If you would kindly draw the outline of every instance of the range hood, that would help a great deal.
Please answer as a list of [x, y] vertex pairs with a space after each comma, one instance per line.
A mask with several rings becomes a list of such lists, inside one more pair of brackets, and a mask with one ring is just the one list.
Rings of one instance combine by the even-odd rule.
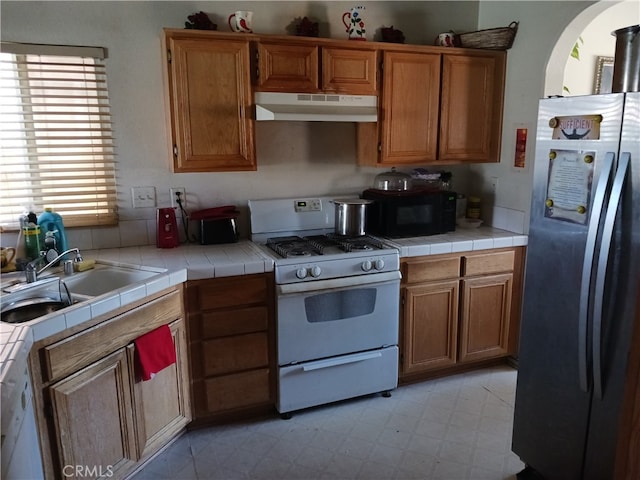
[[273, 120], [302, 121], [347, 122], [377, 122], [377, 96], [355, 95], [323, 94], [289, 93], [255, 92], [256, 120], [260, 121]]

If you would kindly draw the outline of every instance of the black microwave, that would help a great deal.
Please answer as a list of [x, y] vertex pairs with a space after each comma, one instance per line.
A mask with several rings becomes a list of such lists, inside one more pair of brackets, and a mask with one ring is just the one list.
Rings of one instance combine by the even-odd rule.
[[388, 191], [369, 189], [362, 193], [362, 199], [374, 200], [366, 208], [366, 232], [388, 237], [422, 236], [440, 234], [455, 230], [456, 220], [456, 193], [449, 191], [415, 189], [404, 191]]

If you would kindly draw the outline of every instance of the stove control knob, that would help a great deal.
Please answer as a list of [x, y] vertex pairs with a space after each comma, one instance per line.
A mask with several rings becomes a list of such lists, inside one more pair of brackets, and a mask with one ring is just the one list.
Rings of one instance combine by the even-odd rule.
[[307, 277], [307, 269], [303, 268], [299, 268], [296, 272], [296, 277], [299, 279], [303, 279]]
[[371, 270], [372, 268], [372, 263], [370, 260], [366, 260], [362, 263], [361, 267], [363, 271], [367, 272]]
[[309, 269], [310, 273], [312, 277], [317, 278], [321, 275], [322, 271], [320, 267], [318, 266], [313, 266], [313, 267]]
[[376, 259], [375, 262], [375, 266], [376, 270], [381, 270], [384, 268], [385, 264], [383, 259]]

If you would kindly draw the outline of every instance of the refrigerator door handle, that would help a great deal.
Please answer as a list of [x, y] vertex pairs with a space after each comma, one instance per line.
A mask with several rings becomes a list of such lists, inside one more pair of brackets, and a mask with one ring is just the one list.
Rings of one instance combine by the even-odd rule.
[[602, 399], [603, 392], [602, 375], [602, 357], [601, 359], [603, 305], [605, 282], [608, 267], [611, 244], [614, 230], [617, 211], [621, 200], [624, 183], [630, 162], [630, 152], [623, 152], [614, 179], [607, 207], [599, 254], [595, 281], [592, 335], [593, 369], [594, 392], [598, 399]]
[[605, 195], [612, 172], [615, 156], [615, 152], [606, 152], [603, 168], [598, 180], [590, 217], [582, 271], [582, 277], [580, 295], [578, 325], [578, 356], [579, 382], [581, 390], [585, 392], [589, 391], [591, 384], [590, 372], [592, 360], [591, 346], [588, 340], [588, 330], [589, 310], [592, 272], [599, 226], [605, 199]]

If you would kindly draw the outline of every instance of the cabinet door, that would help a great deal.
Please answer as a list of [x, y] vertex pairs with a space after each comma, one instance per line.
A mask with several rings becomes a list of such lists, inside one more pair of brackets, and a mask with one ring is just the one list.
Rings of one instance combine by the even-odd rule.
[[381, 135], [382, 141], [380, 163], [393, 165], [436, 161], [437, 148], [440, 84], [440, 54], [384, 52], [383, 73]]
[[[170, 326], [176, 352], [176, 363], [160, 371], [150, 380], [146, 381], [136, 378], [134, 385], [134, 395], [137, 441], [140, 457], [145, 457], [153, 453], [177, 434], [191, 419], [189, 398], [188, 371], [186, 345], [186, 336], [184, 323], [181, 319], [173, 322]], [[130, 365], [135, 365], [134, 360], [135, 345], [127, 346]]]
[[510, 320], [513, 273], [493, 275], [462, 279], [463, 291], [461, 309], [460, 361], [465, 362], [504, 356], [508, 354], [509, 327]]
[[[105, 477], [118, 476], [117, 472], [132, 465], [138, 459], [135, 442], [133, 409], [130, 384], [130, 372], [125, 349], [121, 348], [107, 357], [52, 385], [49, 389], [53, 410], [53, 419], [59, 455], [58, 468], [62, 469], [66, 466], [80, 466], [95, 467]], [[69, 477], [64, 470], [59, 477]]]
[[377, 68], [376, 63], [377, 51], [334, 48], [322, 48], [322, 91], [358, 95], [377, 95]]
[[181, 38], [168, 38], [168, 47], [170, 56], [169, 71], [169, 85], [175, 172], [237, 171], [256, 170], [254, 132], [254, 123], [252, 119], [252, 96], [250, 80], [250, 57], [248, 40], [218, 40], [199, 38]]
[[304, 45], [269, 43], [259, 43], [258, 48], [258, 62], [259, 66], [257, 91], [263, 91], [297, 93], [314, 93], [319, 91], [318, 82], [319, 77], [318, 68], [318, 47], [313, 45]]
[[467, 162], [499, 162], [505, 66], [505, 58], [503, 52], [486, 54], [488, 56], [443, 55], [439, 161], [448, 163]]
[[406, 287], [404, 294], [404, 324], [402, 354], [402, 373], [406, 375], [453, 365], [456, 363], [459, 282], [457, 279]]

